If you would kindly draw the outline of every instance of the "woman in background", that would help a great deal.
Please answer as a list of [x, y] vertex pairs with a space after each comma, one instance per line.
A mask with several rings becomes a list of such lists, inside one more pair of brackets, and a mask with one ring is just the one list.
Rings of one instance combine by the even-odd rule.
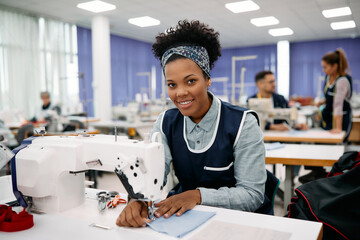
[[322, 59], [321, 64], [326, 75], [325, 80], [324, 92], [325, 98], [316, 105], [319, 106], [325, 104], [321, 112], [322, 120], [321, 126], [326, 130], [329, 130], [333, 133], [339, 133], [342, 131], [346, 131], [346, 136], [343, 142], [346, 142], [352, 126], [352, 114], [350, 102], [350, 99], [352, 95], [352, 78], [345, 72], [348, 68], [348, 63], [344, 53], [341, 49], [338, 49], [334, 52], [327, 53]]
[[[343, 142], [347, 142], [352, 126], [352, 112], [350, 103], [350, 99], [352, 95], [352, 77], [345, 72], [348, 68], [348, 63], [344, 53], [341, 49], [338, 49], [334, 52], [328, 53], [322, 57], [321, 65], [326, 76], [325, 75], [324, 96], [326, 97], [316, 104], [318, 106], [324, 105], [320, 113], [321, 117], [321, 127], [326, 130], [330, 130], [331, 133], [339, 133], [343, 131], [347, 132]], [[305, 183], [328, 176], [325, 169], [321, 167], [305, 167], [305, 169], [313, 170], [311, 172], [298, 178], [301, 183]]]

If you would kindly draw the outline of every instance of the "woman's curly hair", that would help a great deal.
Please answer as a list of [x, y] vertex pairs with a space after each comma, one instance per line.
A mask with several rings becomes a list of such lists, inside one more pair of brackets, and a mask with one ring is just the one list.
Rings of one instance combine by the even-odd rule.
[[[172, 27], [167, 29], [166, 33], [160, 33], [156, 38], [156, 42], [152, 45], [152, 49], [155, 56], [161, 60], [162, 57], [166, 50], [174, 47], [181, 46], [200, 46], [205, 47], [207, 51], [209, 56], [210, 64], [210, 69], [212, 69], [215, 62], [221, 54], [221, 47], [219, 41], [219, 33], [214, 31], [214, 29], [210, 28], [206, 25], [196, 20], [190, 22], [187, 20], [178, 21], [178, 25], [174, 28]], [[176, 58], [171, 58], [168, 62], [175, 59]]]

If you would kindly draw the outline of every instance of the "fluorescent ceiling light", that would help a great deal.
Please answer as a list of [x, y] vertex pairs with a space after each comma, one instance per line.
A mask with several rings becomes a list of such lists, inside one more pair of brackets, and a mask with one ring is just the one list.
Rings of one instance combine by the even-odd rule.
[[279, 24], [279, 20], [272, 16], [268, 16], [270, 17], [254, 18], [249, 21], [254, 25], [258, 27], [274, 25]]
[[337, 8], [333, 9], [323, 10], [322, 13], [323, 14], [325, 18], [329, 18], [343, 16], [351, 15], [352, 13], [350, 8], [348, 7], [343, 7], [341, 8]]
[[230, 3], [225, 4], [225, 7], [234, 13], [236, 13], [252, 11], [260, 9], [260, 8], [257, 4], [250, 0], [245, 0], [247, 1], [243, 1]]
[[330, 24], [331, 28], [334, 30], [338, 30], [351, 28], [355, 28], [356, 26], [355, 22], [352, 20], [350, 21], [334, 22]]
[[293, 30], [287, 27], [285, 28], [269, 29], [268, 33], [273, 36], [275, 37], [279, 36], [292, 35], [294, 33]]
[[147, 16], [143, 16], [145, 17], [131, 18], [128, 21], [128, 22], [137, 26], [142, 27], [147, 27], [151, 26], [160, 25], [160, 21], [151, 17]]
[[93, 0], [95, 1], [86, 2], [77, 4], [77, 7], [82, 9], [96, 13], [108, 11], [116, 9], [116, 6], [112, 4], [107, 3], [99, 0]]

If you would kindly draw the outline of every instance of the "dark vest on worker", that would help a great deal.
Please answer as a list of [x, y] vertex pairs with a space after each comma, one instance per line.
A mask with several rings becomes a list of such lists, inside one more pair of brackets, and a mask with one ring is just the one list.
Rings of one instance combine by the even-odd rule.
[[[209, 143], [204, 149], [198, 150], [191, 149], [186, 139], [185, 127], [185, 118], [178, 109], [171, 109], [165, 112], [162, 124], [162, 129], [167, 138], [174, 165], [175, 173], [181, 186], [180, 192], [202, 187], [216, 189], [223, 187], [234, 187], [236, 182], [234, 175], [234, 161], [233, 150], [239, 128], [247, 110], [221, 101], [219, 104], [220, 111], [213, 136]], [[218, 101], [214, 97], [214, 101]]]
[[[333, 114], [333, 106], [335, 94], [336, 85], [337, 81], [343, 76], [339, 76], [335, 81], [335, 82], [332, 86], [328, 86], [326, 80], [325, 83], [324, 88], [325, 102], [325, 106], [321, 113], [322, 115], [322, 122], [321, 127], [326, 130], [329, 130], [333, 128], [334, 115]], [[346, 74], [345, 78], [349, 81], [350, 87], [350, 98], [344, 100], [343, 107], [343, 113], [342, 130], [346, 131], [348, 137], [351, 129], [352, 118], [351, 120], [352, 113], [351, 110], [350, 100], [352, 93], [352, 80], [351, 76], [347, 75]]]

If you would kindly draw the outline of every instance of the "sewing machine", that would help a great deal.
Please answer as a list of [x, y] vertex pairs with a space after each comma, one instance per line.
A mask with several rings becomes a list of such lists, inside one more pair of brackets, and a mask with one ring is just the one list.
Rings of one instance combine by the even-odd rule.
[[0, 136], [1, 134], [4, 138], [5, 139], [1, 140], [3, 145], [7, 145], [6, 146], [11, 148], [13, 147], [16, 147], [18, 144], [17, 140], [16, 140], [14, 135], [8, 127], [0, 120]]
[[6, 146], [7, 140], [4, 136], [0, 134], [0, 169], [2, 169], [9, 161], [13, 156], [14, 155], [12, 151]]
[[112, 107], [112, 115], [113, 119], [121, 120], [130, 122], [131, 123], [138, 121], [140, 121], [139, 117], [140, 111], [140, 107], [138, 102], [129, 102], [127, 106], [126, 107], [121, 104], [120, 104], [116, 106]]
[[248, 98], [248, 104], [250, 109], [256, 111], [259, 117], [261, 123], [260, 125], [263, 131], [267, 121], [280, 120], [286, 120], [287, 122], [290, 126], [294, 126], [296, 122], [297, 118], [297, 111], [296, 107], [288, 108], [274, 108], [273, 106], [272, 99], [269, 98], [265, 99], [250, 98], [249, 100]]
[[164, 111], [165, 109], [172, 108], [171, 104], [167, 101], [163, 102], [159, 100], [153, 100], [155, 101], [139, 102], [129, 102], [126, 107], [121, 104], [112, 107], [112, 118], [118, 120], [126, 121], [130, 123], [139, 122], [144, 122], [155, 121], [160, 113]]
[[20, 204], [25, 207], [43, 212], [60, 212], [81, 205], [85, 198], [84, 172], [88, 170], [115, 171], [131, 198], [151, 202], [160, 199], [163, 186], [164, 170], [165, 164], [164, 149], [162, 143], [154, 140], [162, 141], [159, 134], [153, 134], [152, 142], [131, 140], [126, 138], [108, 135], [89, 135], [85, 133], [77, 136], [48, 136], [28, 138], [14, 151], [16, 155], [11, 160], [13, 188], [14, 194]]

